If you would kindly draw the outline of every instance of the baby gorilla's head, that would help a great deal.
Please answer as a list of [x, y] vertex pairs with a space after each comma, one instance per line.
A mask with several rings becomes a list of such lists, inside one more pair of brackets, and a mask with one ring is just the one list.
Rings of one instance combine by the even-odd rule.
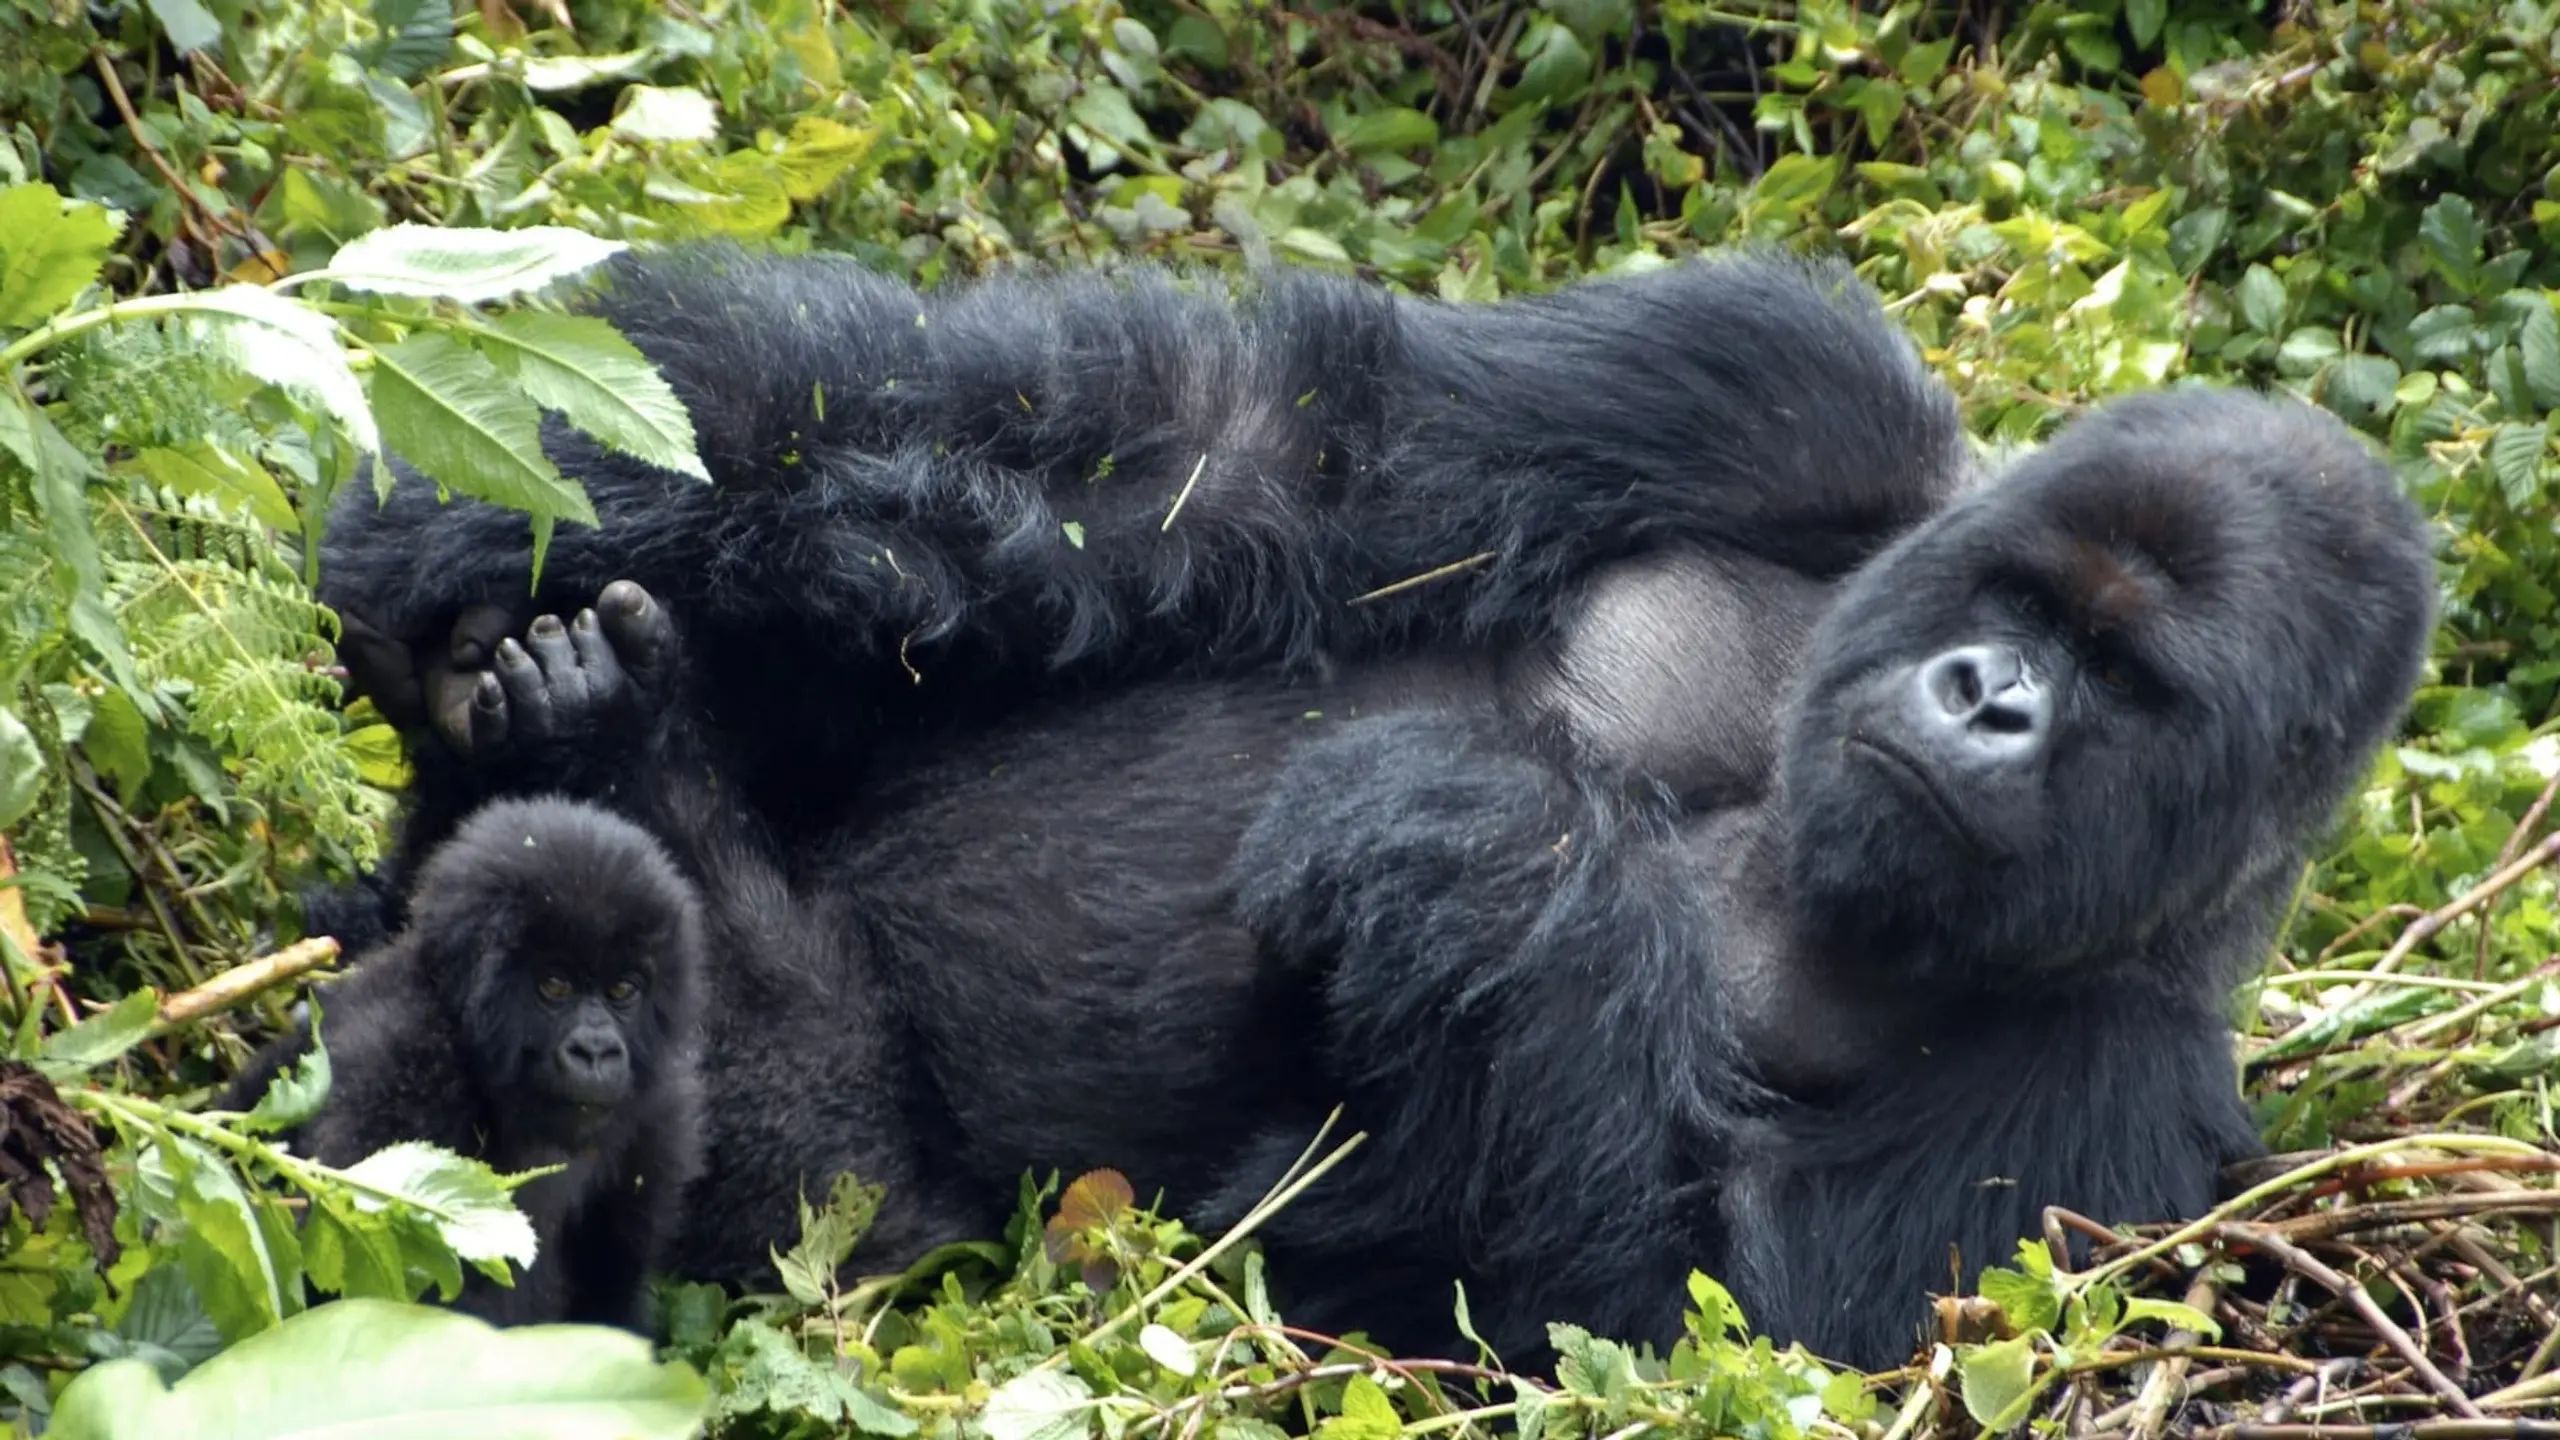
[[658, 1084], [693, 1014], [702, 939], [699, 901], [662, 847], [641, 828], [599, 809], [556, 799], [500, 800], [475, 813], [434, 856], [419, 877], [412, 932], [422, 937], [423, 958], [492, 1110], [523, 1133], [572, 1145], [593, 1134]]

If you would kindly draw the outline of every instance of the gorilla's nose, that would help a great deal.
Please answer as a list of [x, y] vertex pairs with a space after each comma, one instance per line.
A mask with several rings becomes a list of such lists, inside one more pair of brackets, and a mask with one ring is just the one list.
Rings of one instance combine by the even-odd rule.
[[2006, 644], [1980, 644], [1950, 649], [1921, 664], [1914, 678], [1917, 694], [1916, 718], [1923, 733], [1954, 756], [1996, 763], [2021, 759], [2041, 747], [2051, 724], [2051, 696], [2018, 650]]
[[617, 1033], [591, 1033], [570, 1036], [562, 1046], [563, 1057], [573, 1071], [589, 1076], [599, 1076], [619, 1074], [627, 1060], [627, 1047]]

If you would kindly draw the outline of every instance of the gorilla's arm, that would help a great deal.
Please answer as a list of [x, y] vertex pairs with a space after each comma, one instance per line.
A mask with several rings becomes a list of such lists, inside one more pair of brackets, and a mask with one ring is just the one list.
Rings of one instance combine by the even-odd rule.
[[[1298, 1236], [1333, 1257], [1368, 1249], [1384, 1264], [1435, 1271], [1343, 1318], [1402, 1346], [1452, 1345], [1449, 1276], [1464, 1271], [1478, 1327], [1510, 1364], [1540, 1364], [1547, 1320], [1569, 1318], [1616, 1336], [1677, 1333], [1682, 1274], [1711, 1246], [1712, 1201], [1699, 1189], [1734, 1109], [1735, 1064], [1710, 967], [1712, 924], [1660, 804], [1568, 775], [1487, 717], [1416, 713], [1353, 722], [1300, 751], [1235, 861], [1241, 917], [1281, 960], [1322, 967], [1329, 1077], [1348, 1087], [1347, 1121], [1372, 1137], [1337, 1180], [1308, 1191], [1273, 1223], [1276, 1249]], [[1270, 1177], [1247, 1174], [1226, 1208], [1242, 1208]], [[1391, 1333], [1398, 1305], [1421, 1338]]]
[[1785, 1105], [1744, 1129], [1721, 1203], [1731, 1241], [1725, 1278], [1756, 1328], [1783, 1341], [1799, 1337], [1827, 1356], [1874, 1369], [1908, 1360], [1918, 1344], [1926, 1294], [1968, 1293], [1982, 1266], [2013, 1264], [2019, 1240], [2041, 1234], [2043, 1208], [2056, 1204], [2107, 1222], [2198, 1215], [2212, 1207], [2220, 1168], [2257, 1150], [2221, 1016], [2197, 1011], [2195, 997], [2127, 987], [2111, 994], [2093, 990], [2045, 999], [1985, 996], [1968, 1003], [1961, 1028], [1895, 1056], [1874, 1056], [1867, 1077], [1813, 1103]]
[[[809, 644], [803, 663], [907, 659], [927, 672], [984, 661], [1130, 668], [1213, 657], [1223, 664], [1350, 653], [1423, 630], [1485, 634], [1546, 625], [1565, 583], [1595, 560], [1669, 542], [1725, 546], [1826, 576], [1856, 563], [1938, 504], [1965, 463], [1953, 402], [1846, 268], [1764, 257], [1698, 262], [1499, 303], [1458, 307], [1404, 298], [1345, 278], [1283, 269], [1236, 298], [1159, 273], [1014, 275], [925, 295], [852, 265], [710, 252], [622, 261], [600, 308], [664, 369], [693, 414], [715, 487], [654, 470], [553, 427], [554, 455], [593, 495], [603, 528], [561, 527], [548, 554], [540, 597], [528, 597], [529, 533], [522, 516], [465, 500], [440, 505], [433, 486], [405, 473], [385, 507], [360, 488], [332, 516], [323, 598], [393, 646], [441, 645], [458, 612], [474, 604], [565, 612], [617, 578], [637, 579], [695, 625], [736, 637], [788, 631]], [[1355, 598], [1454, 565], [1452, 575], [1354, 605]]]

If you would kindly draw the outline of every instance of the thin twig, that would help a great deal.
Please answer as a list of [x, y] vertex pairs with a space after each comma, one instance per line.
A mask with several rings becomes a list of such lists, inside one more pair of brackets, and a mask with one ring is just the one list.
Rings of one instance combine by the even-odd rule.
[[[2223, 1223], [2215, 1231], [2227, 1241], [2264, 1250], [2293, 1270], [2347, 1301], [2366, 1325], [2460, 1416], [2473, 1419], [2485, 1418], [2468, 1395], [2436, 1367], [2414, 1340], [2382, 1311], [2362, 1286], [2351, 1281], [2270, 1228], [2242, 1223]], [[2555, 1440], [2560, 1440], [2560, 1430], [2555, 1430]]]
[[233, 1007], [265, 991], [294, 980], [339, 958], [340, 942], [326, 935], [303, 939], [275, 953], [237, 965], [192, 988], [171, 995], [162, 1000], [153, 1033], [160, 1033]]

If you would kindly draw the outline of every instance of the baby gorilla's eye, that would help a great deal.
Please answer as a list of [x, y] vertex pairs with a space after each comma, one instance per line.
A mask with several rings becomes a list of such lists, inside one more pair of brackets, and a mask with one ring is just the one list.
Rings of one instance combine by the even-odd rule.
[[608, 989], [607, 997], [616, 1004], [626, 1003], [637, 995], [639, 987], [634, 981], [626, 979], [617, 982]]
[[555, 976], [544, 979], [538, 986], [538, 994], [543, 1000], [556, 1003], [569, 997], [572, 991], [571, 985], [564, 979]]
[[2090, 673], [2097, 682], [2109, 690], [2121, 694], [2131, 694], [2136, 687], [2135, 675], [2130, 665], [2119, 659], [2103, 659], [2092, 665]]

